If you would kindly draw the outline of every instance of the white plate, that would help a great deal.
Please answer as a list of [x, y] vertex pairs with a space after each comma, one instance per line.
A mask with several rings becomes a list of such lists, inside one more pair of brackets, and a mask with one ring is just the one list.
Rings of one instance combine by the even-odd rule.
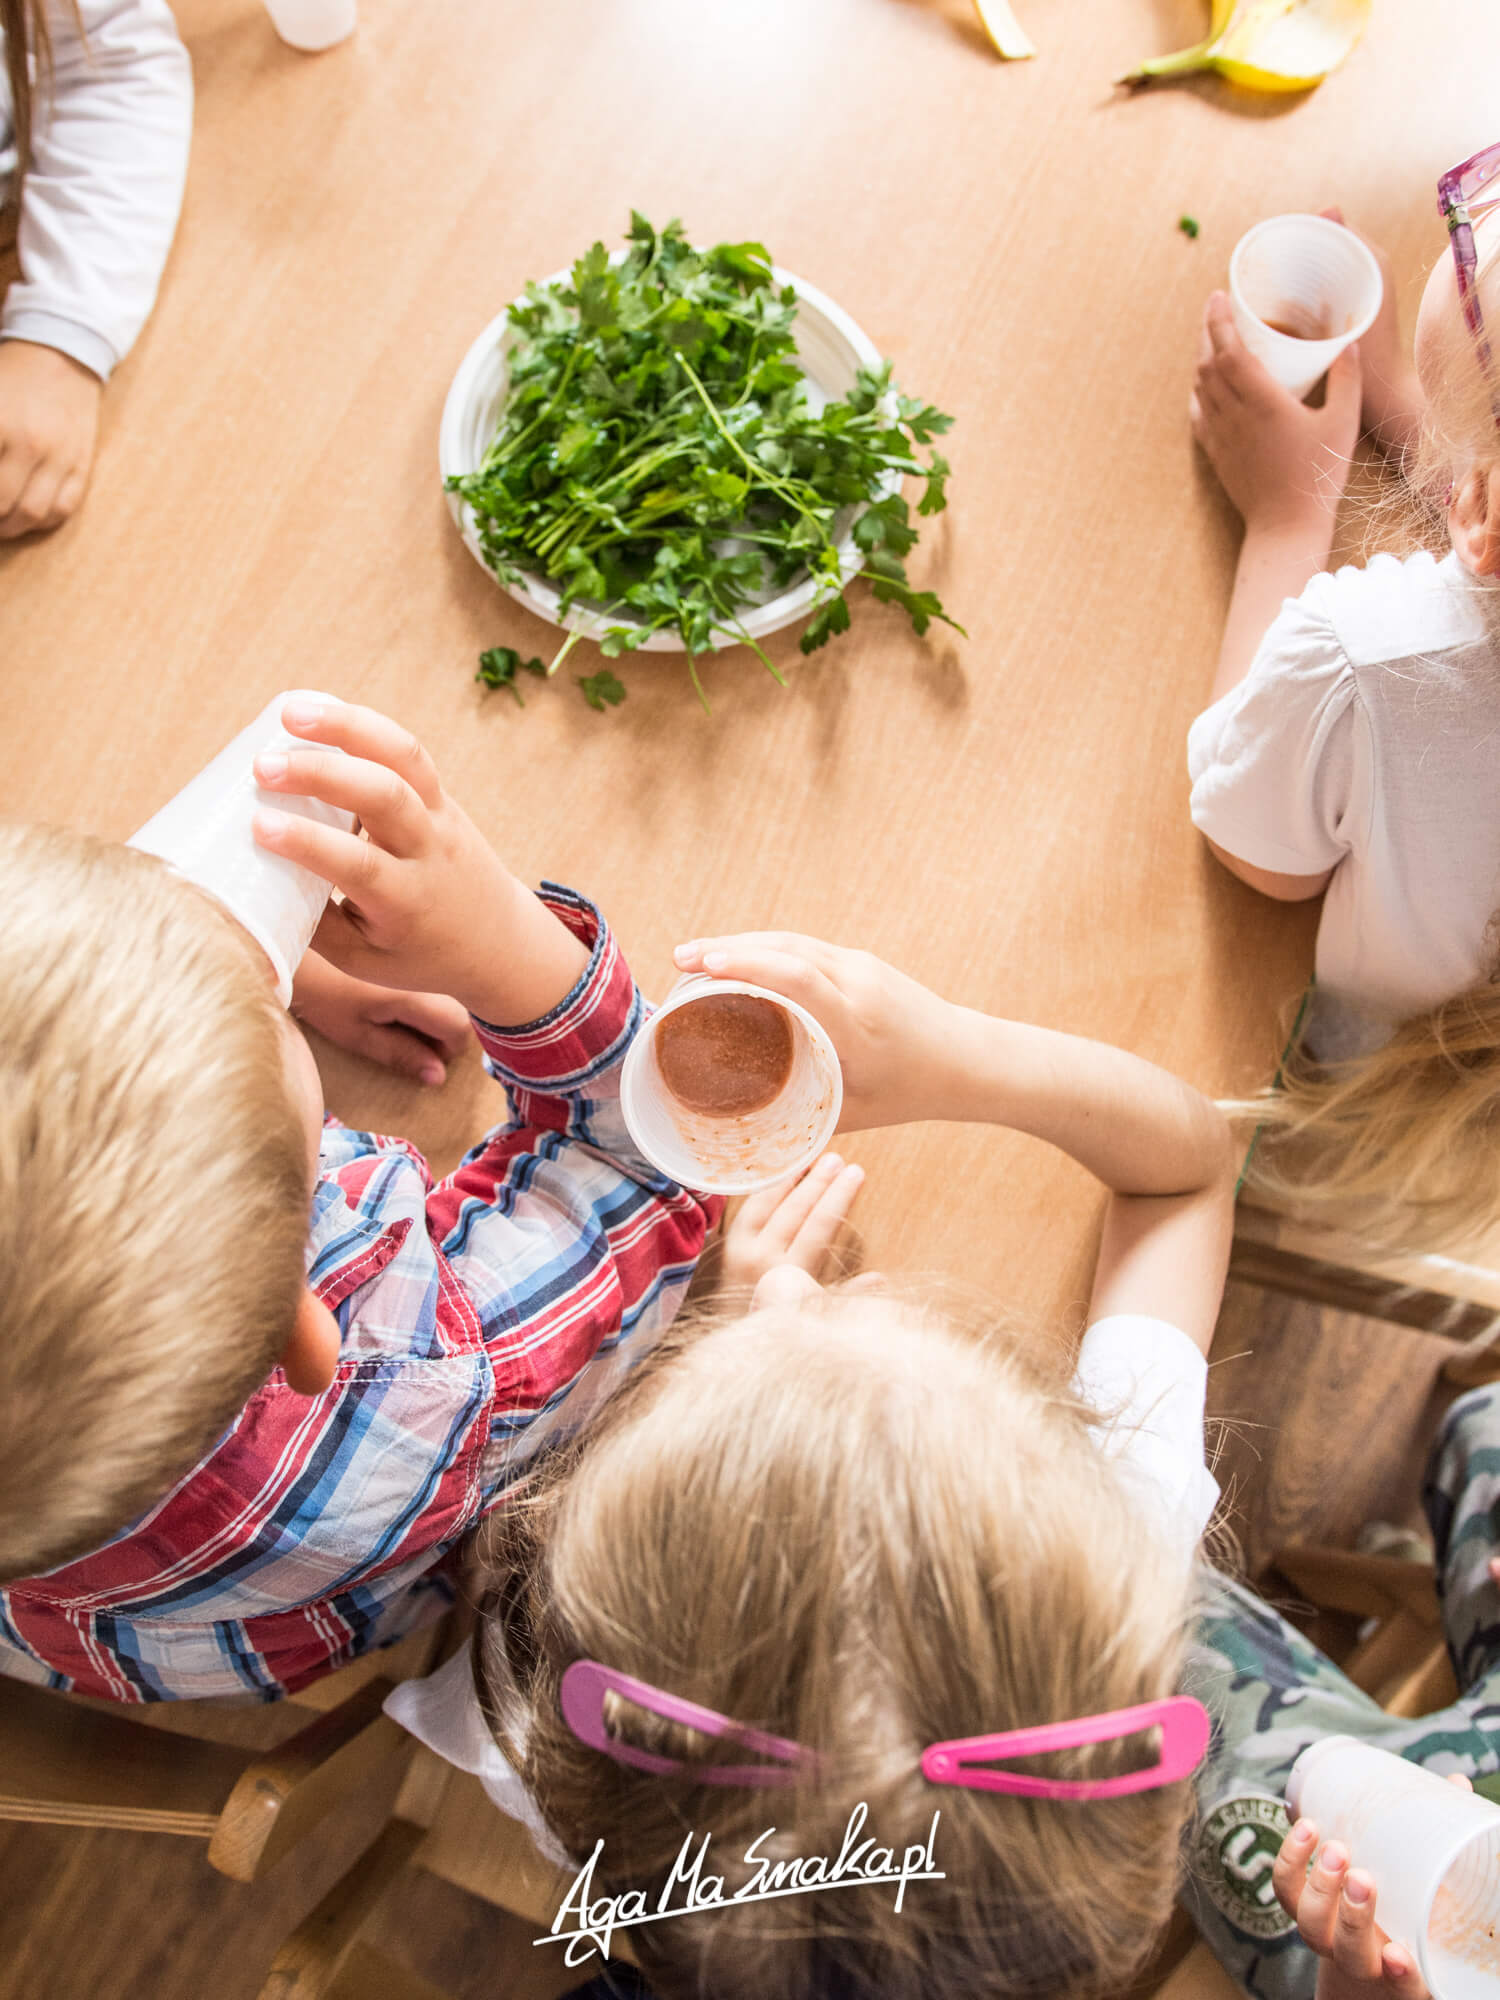
[[[440, 424], [439, 463], [444, 480], [476, 470], [498, 427], [508, 388], [508, 352], [516, 336], [506, 309], [488, 325], [469, 348], [450, 386]], [[791, 285], [799, 300], [793, 328], [797, 357], [807, 379], [809, 403], [816, 409], [849, 393], [859, 367], [879, 369], [883, 359], [874, 344], [848, 314], [807, 282], [773, 265], [773, 281], [778, 287]], [[560, 591], [539, 575], [524, 572], [517, 583], [502, 585], [519, 603], [549, 623], [588, 637], [638, 622], [622, 612], [604, 615], [576, 604], [565, 617], [559, 614]], [[818, 593], [811, 577], [743, 612], [743, 631], [757, 640], [807, 616]], [[472, 510], [455, 492], [447, 493], [448, 505], [469, 549], [489, 575]], [[846, 525], [838, 545], [842, 578], [846, 584], [864, 561]], [[643, 643], [641, 651], [684, 651], [683, 639], [674, 629], [658, 631]], [[882, 479], [876, 497], [882, 498], [899, 490], [900, 475], [891, 471]], [[724, 630], [714, 634], [715, 650], [742, 643], [738, 631]], [[542, 281], [543, 287], [570, 279], [570, 269]]]

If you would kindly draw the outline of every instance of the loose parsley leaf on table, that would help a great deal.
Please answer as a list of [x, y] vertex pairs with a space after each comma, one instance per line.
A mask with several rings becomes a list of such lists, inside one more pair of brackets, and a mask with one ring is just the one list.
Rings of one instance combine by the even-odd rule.
[[548, 671], [547, 664], [538, 657], [523, 661], [518, 651], [509, 647], [494, 647], [482, 651], [479, 656], [479, 668], [474, 678], [490, 689], [508, 687], [520, 705], [524, 706], [524, 700], [516, 681], [517, 671], [524, 671], [544, 678]]
[[[660, 230], [632, 210], [628, 253], [615, 265], [599, 242], [574, 264], [568, 281], [529, 288], [510, 311], [509, 389], [500, 425], [476, 471], [447, 481], [471, 508], [485, 560], [503, 581], [537, 573], [558, 589], [562, 614], [578, 605], [595, 613], [602, 652], [616, 659], [664, 628], [680, 634], [700, 701], [697, 656], [725, 634], [750, 646], [778, 681], [777, 667], [744, 629], [743, 614], [764, 594], [812, 577], [815, 608], [799, 644], [809, 654], [850, 626], [838, 545], [850, 524], [876, 597], [905, 609], [919, 634], [936, 618], [962, 631], [933, 592], [910, 587], [903, 560], [918, 538], [906, 501], [890, 487], [903, 475], [924, 480], [918, 515], [942, 512], [950, 468], [940, 454], [919, 455], [953, 420], [894, 386], [890, 365], [860, 370], [847, 396], [817, 411], [809, 404], [795, 352], [796, 293], [774, 282], [768, 250], [756, 241], [693, 249], [676, 220]], [[539, 671], [505, 647], [482, 655], [480, 679], [516, 692], [516, 670]], [[613, 672], [579, 680], [592, 706], [624, 698]], [[572, 633], [544, 672], [555, 673], [581, 635]]]
[[607, 706], [616, 706], [625, 701], [627, 690], [610, 668], [604, 668], [592, 676], [579, 678], [579, 685], [589, 705], [601, 713]]

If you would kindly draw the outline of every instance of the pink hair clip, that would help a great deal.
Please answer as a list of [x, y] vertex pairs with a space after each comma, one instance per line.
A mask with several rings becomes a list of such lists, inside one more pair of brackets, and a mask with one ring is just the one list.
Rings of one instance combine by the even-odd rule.
[[[573, 1662], [563, 1674], [558, 1695], [564, 1721], [577, 1739], [624, 1765], [661, 1776], [688, 1771], [700, 1783], [754, 1787], [775, 1787], [795, 1784], [807, 1769], [821, 1762], [817, 1755], [794, 1742], [735, 1723], [721, 1714], [678, 1697], [589, 1659]], [[776, 1761], [766, 1764], [694, 1766], [620, 1742], [609, 1734], [604, 1717], [604, 1697], [610, 1690], [667, 1721], [678, 1723], [712, 1737], [729, 1736], [744, 1747]]]
[[[1190, 1775], [1204, 1759], [1211, 1732], [1210, 1717], [1201, 1703], [1187, 1696], [1175, 1696], [1132, 1707], [1064, 1722], [936, 1743], [925, 1749], [920, 1763], [925, 1778], [936, 1784], [1056, 1800], [1079, 1800], [1115, 1797], [1168, 1785]], [[1072, 1748], [1091, 1743], [1119, 1739], [1153, 1727], [1162, 1729], [1158, 1760], [1144, 1769], [1098, 1780], [1067, 1780], [988, 1768], [994, 1760]]]
[[[1210, 1737], [1210, 1719], [1202, 1704], [1189, 1697], [1175, 1696], [1138, 1706], [1071, 1721], [931, 1744], [920, 1758], [923, 1776], [933, 1784], [1061, 1800], [1113, 1797], [1167, 1785], [1187, 1776], [1202, 1762]], [[819, 1754], [789, 1740], [756, 1730], [589, 1659], [573, 1662], [562, 1675], [559, 1697], [564, 1722], [579, 1741], [628, 1767], [663, 1776], [689, 1772], [700, 1783], [764, 1788], [790, 1786], [824, 1762]], [[715, 1738], [724, 1736], [773, 1761], [765, 1764], [696, 1766], [621, 1742], [609, 1734], [604, 1715], [604, 1698], [611, 1690], [653, 1714]], [[1127, 1736], [1156, 1726], [1162, 1730], [1159, 1760], [1145, 1769], [1101, 1780], [1061, 1780], [987, 1768], [994, 1760], [1063, 1749]]]

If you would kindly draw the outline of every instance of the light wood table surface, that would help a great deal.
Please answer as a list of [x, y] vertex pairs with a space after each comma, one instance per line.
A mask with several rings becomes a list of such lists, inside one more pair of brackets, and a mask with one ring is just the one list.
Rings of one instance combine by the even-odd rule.
[[[257, 0], [179, 0], [198, 85], [197, 127], [186, 211], [155, 319], [109, 391], [98, 468], [84, 512], [54, 537], [0, 553], [5, 809], [125, 836], [281, 686], [314, 683], [390, 710], [423, 735], [449, 784], [521, 874], [570, 881], [602, 901], [648, 991], [665, 989], [672, 942], [705, 929], [781, 924], [868, 946], [961, 1000], [1122, 1042], [1215, 1091], [1254, 1086], [1274, 1059], [1280, 1011], [1308, 972], [1315, 913], [1265, 905], [1214, 867], [1187, 822], [1184, 736], [1208, 686], [1238, 528], [1190, 444], [1184, 408], [1201, 304], [1240, 232], [1261, 214], [1339, 199], [1392, 246], [1408, 320], [1423, 269], [1444, 248], [1432, 192], [1439, 171], [1493, 137], [1500, 17], [1489, 0], [1382, 7], [1347, 68], [1307, 99], [1238, 100], [1215, 81], [1132, 96], [1110, 85], [1134, 61], [1201, 33], [1199, 0], [1021, 0], [1040, 58], [999, 64], [958, 0], [369, 0], [355, 40], [313, 59], [279, 45]], [[804, 663], [789, 632], [771, 643], [794, 686], [780, 691], [744, 651], [709, 663], [710, 719], [672, 656], [629, 661], [625, 706], [594, 714], [571, 681], [598, 663], [588, 646], [522, 709], [472, 683], [480, 647], [548, 648], [550, 633], [500, 593], [459, 543], [436, 478], [436, 424], [448, 381], [474, 335], [526, 281], [623, 232], [632, 204], [659, 221], [680, 213], [697, 240], [752, 236], [846, 307], [894, 359], [905, 386], [954, 412], [952, 504], [914, 559], [972, 635], [915, 639], [901, 618], [861, 596], [851, 636]], [[979, 1128], [926, 1128], [857, 1142], [872, 1173], [861, 1224], [882, 1265], [944, 1271], [1077, 1325], [1098, 1202], [1087, 1178], [1034, 1143]], [[345, 1117], [407, 1131], [446, 1165], [500, 1108], [474, 1063], [434, 1099], [327, 1055], [330, 1101]]]

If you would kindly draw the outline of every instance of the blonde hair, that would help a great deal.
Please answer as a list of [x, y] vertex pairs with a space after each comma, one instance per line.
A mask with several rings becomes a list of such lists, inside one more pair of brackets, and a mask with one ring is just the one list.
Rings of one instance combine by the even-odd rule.
[[310, 1187], [306, 1137], [286, 1080], [278, 1003], [256, 946], [216, 905], [153, 857], [56, 829], [0, 825], [0, 1579], [32, 1575], [92, 1550], [162, 1496], [216, 1440], [271, 1369], [290, 1332], [303, 1275]]
[[[1384, 1044], [1352, 1060], [1324, 1065], [1298, 1040], [1289, 1051], [1276, 1084], [1261, 1096], [1226, 1107], [1263, 1127], [1248, 1164], [1246, 1185], [1309, 1216], [1397, 1248], [1426, 1252], [1470, 1245], [1500, 1220], [1500, 985], [1496, 970], [1486, 981], [1401, 1024]], [[1432, 546], [1442, 516], [1437, 504], [1464, 471], [1500, 463], [1495, 401], [1500, 381], [1487, 378], [1467, 326], [1455, 305], [1455, 326], [1434, 363], [1421, 430], [1388, 506], [1375, 508], [1370, 521], [1411, 547]], [[1496, 672], [1500, 674], [1500, 589], [1474, 583], [1474, 603], [1489, 624]], [[1486, 321], [1492, 348], [1500, 357], [1500, 297], [1494, 297]], [[1475, 281], [1483, 286], [1500, 272], [1500, 249], [1483, 259]], [[1492, 959], [1500, 933], [1498, 912], [1487, 937]], [[1496, 767], [1497, 815], [1500, 810], [1500, 768]]]
[[[475, 1649], [490, 1724], [565, 1850], [582, 1861], [603, 1838], [594, 1893], [660, 1892], [689, 1831], [713, 1833], [711, 1868], [730, 1896], [756, 1873], [743, 1851], [774, 1824], [757, 1851], [774, 1859], [837, 1853], [852, 1810], [867, 1805], [866, 1832], [897, 1853], [924, 1841], [938, 1811], [935, 1857], [947, 1880], [911, 1886], [899, 1915], [888, 1887], [742, 1905], [638, 1930], [631, 1943], [662, 1994], [814, 2000], [830, 1991], [903, 2000], [949, 1991], [984, 1996], [1118, 1993], [1170, 1914], [1191, 1790], [1186, 1784], [1102, 1801], [1060, 1803], [931, 1786], [920, 1774], [921, 1751], [931, 1742], [1088, 1715], [1174, 1693], [1182, 1666], [1189, 1585], [1180, 1556], [1156, 1547], [1062, 1382], [992, 1328], [975, 1336], [912, 1302], [833, 1292], [805, 1306], [761, 1310], [716, 1326], [674, 1327], [578, 1449], [566, 1452], [493, 1530], [498, 1582]], [[689, 1758], [682, 1776], [647, 1776], [583, 1746], [560, 1718], [559, 1678], [586, 1657], [821, 1753], [822, 1769], [791, 1790], [732, 1789], [697, 1782], [691, 1762], [745, 1755], [617, 1702], [610, 1727], [633, 1743]], [[1026, 1767], [1090, 1778], [1136, 1766], [1128, 1746], [1104, 1744], [1053, 1754]]]
[[[23, 180], [31, 161], [36, 87], [50, 84], [52, 61], [51, 39], [45, 0], [0, 0], [0, 35], [4, 42], [5, 63], [12, 103], [13, 125], [18, 156], [17, 185]], [[73, 17], [77, 22], [77, 0], [72, 0]], [[36, 85], [31, 75], [35, 63]]]

